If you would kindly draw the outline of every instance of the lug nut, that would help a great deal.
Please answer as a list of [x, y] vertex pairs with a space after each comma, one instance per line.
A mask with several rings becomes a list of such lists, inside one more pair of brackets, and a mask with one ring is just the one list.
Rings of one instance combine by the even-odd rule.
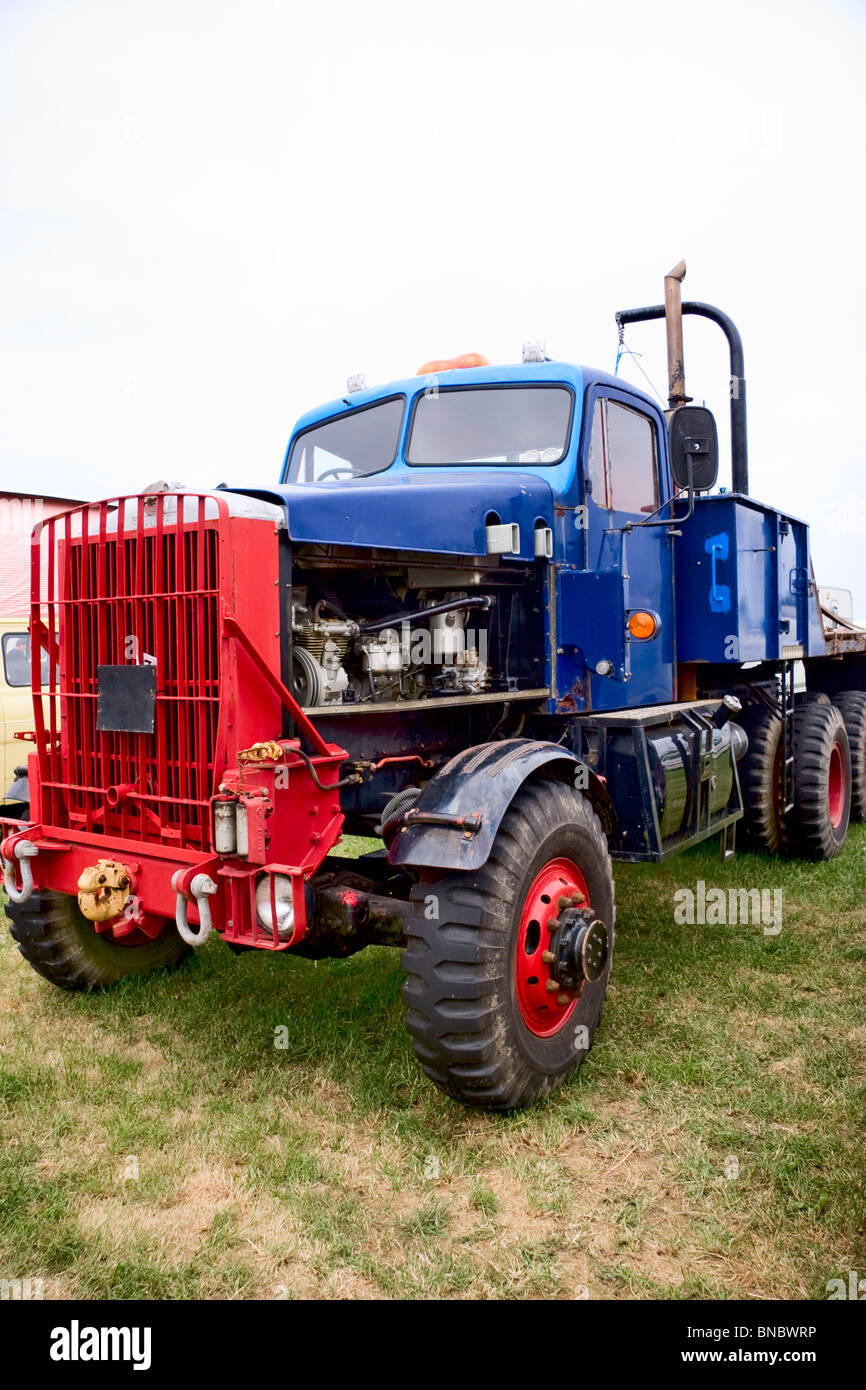
[[558, 930], [561, 924], [558, 918], [554, 916], [550, 918], [547, 924], [547, 929], [551, 932]]
[[557, 905], [559, 909], [565, 909], [571, 906], [572, 900], [570, 896], [563, 895], [559, 897]]
[[548, 964], [554, 963], [556, 959], [555, 953], [548, 950], [544, 950], [541, 957], [543, 963]]
[[585, 897], [580, 891], [575, 891], [572, 895], [572, 904], [577, 905], [585, 902]]
[[556, 1001], [558, 1006], [564, 1006], [570, 1002], [570, 996], [566, 993], [559, 993]]
[[558, 991], [560, 987], [557, 981], [550, 979], [545, 983], [545, 992], [552, 993]]

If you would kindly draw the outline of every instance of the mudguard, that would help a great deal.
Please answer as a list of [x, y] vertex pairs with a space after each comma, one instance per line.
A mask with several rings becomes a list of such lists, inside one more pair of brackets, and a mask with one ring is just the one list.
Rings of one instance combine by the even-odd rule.
[[616, 815], [604, 784], [586, 763], [558, 744], [527, 739], [512, 739], [475, 746], [458, 754], [429, 781], [416, 802], [401, 818], [402, 824], [390, 844], [389, 861], [403, 867], [472, 870], [485, 864], [502, 820], [517, 791], [529, 777], [543, 769], [543, 775], [578, 787], [588, 798], [599, 815], [607, 835], [616, 828]]

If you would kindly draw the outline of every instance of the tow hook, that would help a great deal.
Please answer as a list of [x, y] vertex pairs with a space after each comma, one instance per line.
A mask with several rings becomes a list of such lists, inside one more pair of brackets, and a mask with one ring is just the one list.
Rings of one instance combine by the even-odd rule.
[[26, 902], [32, 895], [34, 887], [32, 870], [28, 861], [39, 853], [38, 848], [33, 842], [27, 839], [21, 839], [15, 845], [13, 851], [15, 858], [20, 862], [21, 888], [17, 887], [15, 881], [15, 864], [4, 857], [2, 859], [4, 888], [10, 900], [18, 905]]
[[189, 895], [194, 898], [199, 913], [200, 925], [197, 933], [189, 926], [187, 918], [187, 897], [180, 887], [180, 881], [185, 871], [179, 870], [172, 876], [172, 888], [176, 894], [176, 908], [175, 919], [178, 932], [184, 942], [193, 947], [201, 946], [207, 941], [212, 929], [212, 920], [208, 897], [218, 892], [216, 883], [207, 874], [199, 873], [192, 878], [189, 888]]
[[123, 913], [134, 887], [132, 871], [125, 865], [102, 857], [97, 863], [84, 869], [78, 880], [78, 904], [83, 915], [97, 925], [97, 929], [117, 918]]

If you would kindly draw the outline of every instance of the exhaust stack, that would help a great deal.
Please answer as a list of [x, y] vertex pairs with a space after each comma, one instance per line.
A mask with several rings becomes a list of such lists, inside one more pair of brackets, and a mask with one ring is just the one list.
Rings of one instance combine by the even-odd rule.
[[685, 394], [684, 358], [683, 343], [681, 286], [686, 274], [686, 263], [682, 259], [665, 277], [664, 282], [669, 394], [669, 408], [673, 409], [693, 399]]
[[715, 306], [697, 301], [681, 302], [681, 284], [686, 272], [685, 262], [680, 262], [665, 278], [665, 304], [618, 311], [615, 316], [617, 326], [665, 318], [667, 330], [669, 385], [669, 406], [673, 409], [693, 398], [686, 396], [683, 359], [682, 314], [696, 315], [709, 319], [721, 328], [728, 342], [730, 358], [730, 375], [729, 382], [731, 433], [732, 489], [734, 493], [749, 495], [746, 399], [746, 387], [742, 339], [732, 319]]

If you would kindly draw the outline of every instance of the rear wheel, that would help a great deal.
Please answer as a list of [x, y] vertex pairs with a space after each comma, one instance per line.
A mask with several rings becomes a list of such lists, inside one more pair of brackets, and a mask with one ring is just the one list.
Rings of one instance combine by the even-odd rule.
[[479, 871], [431, 875], [412, 889], [413, 910], [404, 951], [406, 1022], [421, 1069], [444, 1091], [471, 1105], [504, 1110], [529, 1104], [563, 1082], [587, 1054], [600, 1019], [610, 971], [614, 922], [614, 886], [605, 833], [589, 802], [574, 790], [557, 782], [537, 781], [522, 787], [505, 816], [487, 862]]
[[866, 817], [866, 693], [858, 691], [848, 691], [838, 694], [835, 703], [842, 716], [849, 741], [851, 760], [851, 808], [850, 817], [852, 821], [863, 821]]
[[783, 802], [782, 797], [782, 719], [764, 704], [746, 707], [737, 719], [748, 735], [748, 747], [738, 765], [744, 807], [741, 834], [744, 844], [772, 853], [780, 852], [782, 845]]
[[180, 938], [172, 921], [158, 938], [138, 944], [123, 944], [95, 931], [93, 923], [82, 914], [75, 899], [59, 892], [37, 891], [23, 904], [7, 903], [5, 910], [11, 922], [11, 934], [21, 953], [38, 973], [60, 988], [71, 991], [100, 989], [127, 977], [146, 974], [156, 969], [174, 967], [191, 950]]
[[798, 857], [829, 860], [840, 852], [847, 834], [851, 805], [851, 755], [848, 737], [840, 710], [831, 704], [812, 700], [795, 708], [793, 723], [793, 749], [795, 761], [794, 805], [785, 822], [784, 841], [787, 852]]

